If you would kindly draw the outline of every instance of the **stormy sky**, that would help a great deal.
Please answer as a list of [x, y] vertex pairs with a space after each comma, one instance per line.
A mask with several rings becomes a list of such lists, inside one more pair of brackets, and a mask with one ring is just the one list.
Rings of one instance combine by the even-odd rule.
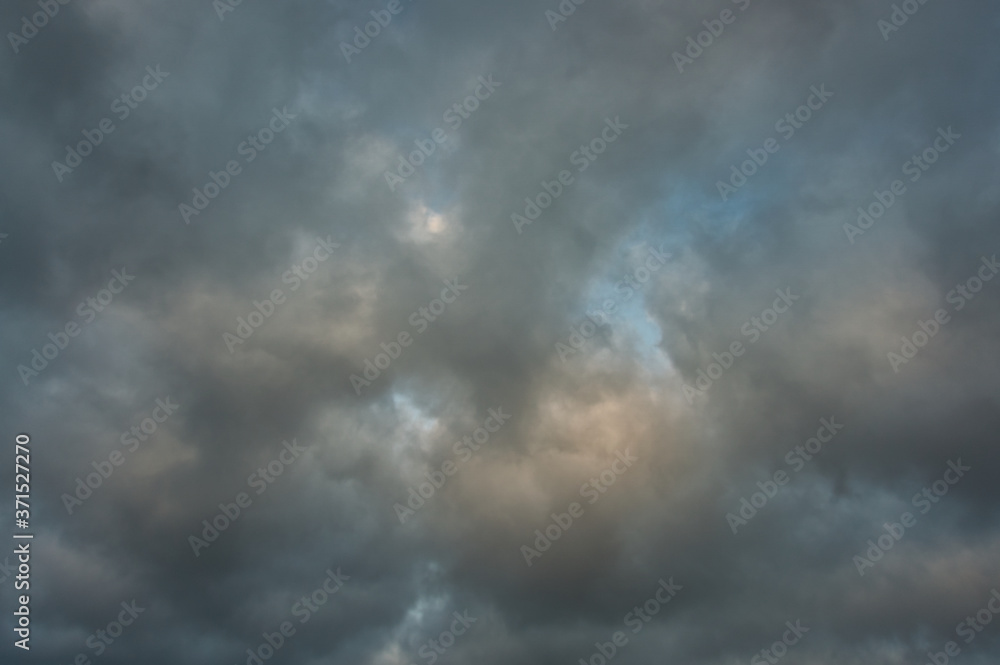
[[1000, 187], [999, 7], [985, 0], [829, 1], [762, 0], [320, 1], [17, 0], [0, 8], [0, 142], [0, 410], [4, 430], [2, 518], [15, 535], [15, 436], [30, 436], [30, 651], [16, 647], [16, 539], [2, 549], [3, 662], [118, 665], [285, 663], [292, 665], [627, 664], [986, 665], [1000, 658], [1000, 459], [998, 455]]

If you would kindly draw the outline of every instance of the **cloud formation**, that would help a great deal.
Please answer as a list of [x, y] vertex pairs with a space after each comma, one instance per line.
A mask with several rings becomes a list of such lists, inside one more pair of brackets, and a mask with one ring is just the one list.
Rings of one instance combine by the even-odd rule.
[[13, 647], [14, 576], [2, 576], [6, 662], [208, 663], [591, 663], [685, 662], [700, 665], [777, 662], [893, 665], [931, 662], [932, 653], [971, 665], [996, 662], [1000, 636], [992, 620], [1000, 578], [996, 439], [1000, 213], [996, 6], [987, 2], [601, 2], [307, 1], [14, 2], [0, 10], [8, 51], [1, 59], [0, 318], [4, 437], [32, 436], [32, 651]]

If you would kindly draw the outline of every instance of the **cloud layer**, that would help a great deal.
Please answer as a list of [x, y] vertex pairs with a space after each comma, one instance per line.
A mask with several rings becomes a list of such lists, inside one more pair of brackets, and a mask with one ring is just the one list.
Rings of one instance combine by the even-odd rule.
[[[0, 9], [8, 50], [0, 60], [0, 132], [5, 148], [0, 196], [0, 304], [5, 438], [32, 435], [32, 651], [1, 647], [15, 662], [188, 663], [244, 663], [275, 649], [271, 662], [318, 664], [685, 662], [700, 665], [776, 662], [888, 665], [923, 663], [953, 640], [964, 664], [995, 663], [1000, 647], [996, 625], [970, 625], [1000, 586], [996, 436], [1000, 232], [997, 11], [993, 3], [684, 1], [454, 3], [449, 1], [95, 2], [66, 4], [32, 32], [33, 2]], [[143, 610], [112, 644], [95, 637], [133, 601]], [[4, 576], [5, 635], [13, 635], [14, 577]]]

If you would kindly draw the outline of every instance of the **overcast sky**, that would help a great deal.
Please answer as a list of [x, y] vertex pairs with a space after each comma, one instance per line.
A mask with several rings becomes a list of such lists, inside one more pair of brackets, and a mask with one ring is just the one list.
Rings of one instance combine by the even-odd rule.
[[[1000, 183], [999, 8], [988, 0], [868, 1], [715, 0], [369, 1], [53, 0], [48, 11], [24, 0], [0, 8], [0, 169], [0, 396], [6, 469], [13, 467], [15, 434], [31, 435], [31, 651], [14, 648], [14, 545], [0, 551], [4, 662], [120, 665], [284, 663], [299, 665], [689, 664], [922, 665], [953, 643], [949, 663], [988, 665], [1000, 659], [1000, 457], [997, 453], [1000, 329]], [[13, 472], [5, 472], [0, 517], [14, 529]]]

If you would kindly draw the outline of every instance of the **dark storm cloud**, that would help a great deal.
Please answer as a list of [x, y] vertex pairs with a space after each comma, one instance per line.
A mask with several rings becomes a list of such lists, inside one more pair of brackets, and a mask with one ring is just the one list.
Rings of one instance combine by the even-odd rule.
[[[972, 299], [956, 294], [1000, 248], [998, 231], [995, 8], [988, 2], [926, 3], [885, 40], [877, 22], [890, 19], [893, 3], [693, 2], [584, 2], [550, 27], [558, 2], [463, 3], [404, 0], [387, 15], [389, 2], [243, 2], [219, 17], [214, 3], [68, 3], [0, 66], [4, 146], [0, 262], [5, 382], [0, 397], [9, 437], [27, 430], [34, 440], [33, 650], [4, 649], [18, 662], [72, 662], [78, 652], [103, 663], [242, 662], [287, 620], [296, 628], [273, 657], [291, 663], [429, 664], [444, 631], [457, 630], [441, 662], [577, 663], [624, 631], [615, 662], [747, 663], [799, 622], [810, 629], [788, 651], [788, 662], [861, 663], [923, 662], [952, 638], [969, 664], [993, 662], [999, 646], [991, 625], [966, 646], [955, 625], [985, 606], [997, 582], [996, 334], [1000, 282], [985, 282]], [[68, 515], [66, 498], [169, 396], [179, 407]], [[51, 166], [107, 116], [116, 126], [61, 182]], [[909, 510], [917, 523], [861, 576], [855, 559]], [[134, 599], [145, 611], [100, 655], [85, 641]], [[790, 478], [734, 535], [727, 518], [779, 470]], [[894, 370], [889, 359], [940, 308], [951, 316], [911, 360]], [[961, 135], [915, 182], [902, 169], [934, 141], [940, 127]], [[771, 137], [781, 146], [724, 201], [718, 187]], [[897, 178], [907, 188], [862, 235], [844, 231]], [[528, 566], [523, 552], [576, 501], [583, 513]], [[564, 360], [558, 349], [610, 297], [618, 310]], [[170, 73], [123, 119], [111, 107], [147, 76], [147, 65]], [[520, 232], [513, 221], [563, 171], [574, 180]], [[447, 137], [393, 190], [385, 179], [440, 127]], [[18, 371], [69, 323], [82, 328], [35, 376]], [[190, 544], [242, 492], [251, 502], [206, 548]], [[822, 86], [834, 94], [789, 136], [776, 125]], [[445, 117], [489, 76], [500, 85], [454, 130]], [[733, 20], [679, 72], [674, 58], [726, 11]], [[959, 458], [971, 469], [934, 503], [914, 501]], [[845, 426], [816, 455], [787, 457], [831, 417]], [[682, 587], [648, 623], [636, 617], [663, 579]], [[463, 443], [497, 407], [511, 416], [479, 449]], [[122, 269], [136, 277], [109, 304], [85, 305]], [[698, 380], [736, 341], [744, 349], [706, 390]], [[641, 270], [651, 246], [671, 255], [647, 280], [616, 288]], [[347, 61], [343, 45], [379, 16], [386, 25]], [[37, 5], [23, 1], [0, 10], [0, 26], [13, 31]], [[307, 609], [331, 570], [349, 578], [324, 604]], [[754, 325], [786, 288], [798, 299], [771, 324]], [[289, 122], [264, 148], [247, 148], [278, 112]], [[187, 224], [179, 205], [194, 206], [210, 183], [227, 183]], [[599, 154], [579, 159], [608, 123], [623, 129]], [[263, 310], [252, 334], [230, 350], [224, 337]], [[605, 486], [616, 452], [640, 460]], [[467, 287], [438, 314], [446, 279]], [[309, 264], [319, 240], [338, 244], [328, 258]], [[460, 635], [454, 612], [477, 618]], [[283, 441], [308, 448], [290, 462]], [[398, 505], [418, 506], [401, 524]]]

